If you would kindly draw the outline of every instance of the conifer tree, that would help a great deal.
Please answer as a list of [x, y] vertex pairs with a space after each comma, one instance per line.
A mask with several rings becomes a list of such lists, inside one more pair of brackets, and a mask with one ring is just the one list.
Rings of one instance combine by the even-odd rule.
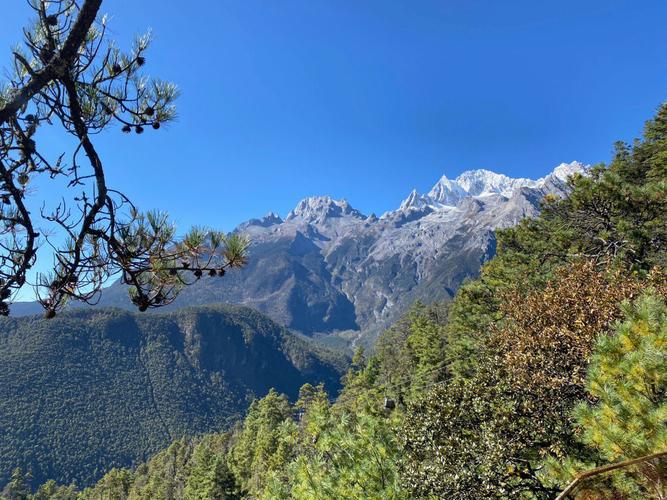
[[285, 433], [295, 432], [295, 424], [292, 419], [294, 412], [286, 396], [279, 394], [272, 388], [266, 397], [252, 402], [242, 426], [236, 433], [235, 440], [229, 455], [230, 467], [239, 482], [240, 487], [251, 495], [257, 495], [264, 487], [269, 473], [289, 461], [289, 440], [285, 440]]
[[2, 498], [9, 500], [29, 500], [31, 493], [29, 484], [30, 478], [30, 473], [25, 474], [21, 468], [15, 468], [12, 473], [10, 481], [5, 487], [2, 492]]
[[[646, 294], [634, 302], [624, 304], [625, 320], [617, 326], [613, 334], [600, 336], [589, 368], [586, 387], [595, 403], [582, 403], [575, 411], [583, 442], [596, 451], [604, 462], [612, 463], [640, 457], [667, 450], [667, 304], [664, 298], [651, 294]], [[663, 460], [638, 465], [615, 483], [621, 488], [640, 492], [644, 498], [667, 498], [667, 463]]]
[[79, 498], [83, 500], [96, 500], [100, 497], [98, 492], [103, 492], [104, 498], [123, 499], [127, 498], [132, 487], [134, 477], [132, 472], [126, 469], [119, 469], [115, 468], [110, 471], [96, 484], [94, 488], [87, 488], [81, 493]]
[[312, 407], [306, 441], [302, 451], [288, 467], [289, 488], [276, 489], [274, 484], [269, 484], [269, 491], [288, 491], [291, 498], [343, 498], [356, 499], [375, 498], [392, 499], [407, 498], [407, 494], [399, 487], [397, 469], [398, 442], [393, 427], [395, 421], [375, 413], [368, 408], [357, 414], [331, 412], [329, 405], [319, 404]]
[[[113, 278], [119, 278], [129, 286], [132, 301], [141, 311], [171, 303], [182, 287], [204, 276], [222, 276], [227, 269], [244, 265], [247, 242], [239, 235], [228, 236], [216, 231], [195, 228], [183, 238], [177, 238], [175, 227], [163, 212], [139, 212], [126, 195], [107, 184], [106, 166], [93, 141], [96, 134], [109, 131], [141, 134], [149, 130], [154, 133], [174, 117], [178, 88], [170, 83], [148, 78], [143, 73], [151, 36], [140, 36], [129, 51], [121, 51], [108, 36], [108, 18], [100, 15], [102, 0], [28, 0], [36, 18], [34, 25], [26, 30], [23, 47], [13, 51], [12, 73], [7, 82], [0, 82], [0, 314], [8, 314], [11, 301], [22, 287], [32, 284], [48, 318], [52, 317], [71, 300], [95, 303], [103, 285]], [[30, 185], [37, 177], [62, 181], [66, 188], [60, 201], [32, 199]], [[73, 139], [73, 150], [54, 155], [42, 147], [42, 132], [48, 126]], [[45, 259], [53, 256], [51, 272], [29, 274], [38, 258]]]
[[37, 491], [32, 498], [32, 500], [77, 500], [78, 495], [75, 485], [66, 486], [58, 485], [54, 480], [50, 480], [39, 487]]
[[211, 449], [208, 442], [204, 441], [196, 447], [191, 460], [190, 470], [184, 491], [184, 498], [188, 500], [228, 500], [239, 498], [234, 477], [228, 467], [225, 455], [221, 454], [215, 454]]

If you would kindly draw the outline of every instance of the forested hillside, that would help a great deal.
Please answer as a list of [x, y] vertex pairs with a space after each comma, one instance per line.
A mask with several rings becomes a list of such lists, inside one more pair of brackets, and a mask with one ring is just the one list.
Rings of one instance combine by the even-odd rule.
[[272, 386], [296, 399], [300, 386], [306, 382], [323, 382], [335, 394], [345, 362], [343, 358], [311, 346], [255, 311], [245, 308], [218, 306], [186, 309], [173, 313], [142, 316], [115, 309], [81, 310], [65, 314], [51, 321], [40, 318], [0, 318], [0, 484], [8, 481], [13, 467], [19, 466], [31, 472], [34, 481], [39, 483], [49, 479], [86, 485], [114, 466], [125, 467], [138, 463], [167, 445], [175, 438], [230, 428], [243, 414], [253, 398], [264, 395]]
[[[99, 500], [348, 499], [667, 500], [667, 101], [662, 102], [637, 139], [617, 142], [608, 164], [562, 163], [548, 174], [539, 165], [559, 159], [606, 157], [608, 136], [626, 137], [667, 85], [664, 67], [666, 2], [531, 2], [345, 2], [188, 2], [77, 0], [28, 0], [2, 3], [0, 46], [9, 47], [0, 80], [0, 500]], [[448, 168], [506, 164], [517, 178], [482, 169], [463, 171], [422, 191]], [[344, 199], [305, 197], [283, 218], [268, 210], [286, 211], [299, 196], [323, 193], [347, 193], [367, 215]], [[153, 55], [151, 30], [128, 40], [138, 25], [155, 25], [162, 52]]]
[[[450, 304], [415, 305], [409, 314], [383, 334], [370, 358], [357, 351], [340, 396], [332, 405], [324, 388], [305, 385], [295, 405], [274, 391], [252, 404], [244, 421], [231, 432], [175, 441], [170, 447], [136, 469], [112, 470], [93, 488], [79, 492], [50, 483], [41, 489], [38, 498], [248, 498], [553, 498], [581, 471], [667, 450], [667, 274], [667, 104], [646, 126], [643, 139], [630, 146], [619, 143], [612, 163], [595, 167], [587, 177], [574, 176], [568, 199], [547, 199], [541, 216], [499, 233], [499, 254], [484, 267], [480, 278], [464, 285]], [[581, 498], [665, 498], [666, 461], [663, 456], [585, 480], [573, 494]], [[17, 470], [8, 491], [22, 488], [22, 476]]]

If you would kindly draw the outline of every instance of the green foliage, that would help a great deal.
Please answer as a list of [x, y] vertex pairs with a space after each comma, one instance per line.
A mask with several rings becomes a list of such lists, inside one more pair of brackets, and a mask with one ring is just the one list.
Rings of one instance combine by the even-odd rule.
[[98, 499], [117, 498], [137, 500], [152, 498], [170, 499], [181, 498], [216, 499], [233, 499], [240, 498], [233, 477], [229, 472], [222, 457], [226, 456], [229, 438], [228, 434], [215, 434], [196, 438], [181, 438], [134, 470], [111, 471], [94, 486], [83, 491], [78, 498], [85, 499]]
[[[312, 434], [311, 446], [288, 466], [290, 480], [287, 489], [291, 498], [345, 498], [356, 499], [377, 498], [387, 499], [408, 498], [398, 485], [397, 460], [399, 450], [396, 435], [391, 422], [374, 412], [367, 410], [358, 414], [344, 413], [333, 417], [322, 414], [320, 408], [309, 415], [313, 419], [320, 420], [320, 429], [316, 434]], [[271, 490], [273, 485], [269, 485], [267, 498], [275, 498], [279, 489]]]
[[[464, 498], [553, 498], [573, 474], [587, 468], [664, 449], [667, 443], [665, 395], [667, 391], [667, 280], [659, 265], [665, 265], [667, 126], [667, 104], [646, 127], [644, 139], [631, 147], [620, 145], [610, 167], [597, 166], [589, 176], [571, 179], [572, 192], [566, 199], [547, 198], [542, 216], [498, 233], [499, 254], [485, 266], [479, 279], [465, 283], [451, 304], [417, 304], [379, 339], [372, 354], [357, 349], [338, 399], [333, 403], [322, 386], [302, 385], [296, 404], [274, 390], [252, 404], [244, 420], [230, 432], [180, 440], [134, 471], [114, 470], [94, 487], [83, 492], [83, 498], [218, 498]], [[612, 475], [584, 492], [590, 498], [648, 498], [664, 494], [665, 463], [654, 463]], [[207, 355], [210, 347], [196, 328], [188, 331], [187, 360], [199, 370], [216, 363]], [[324, 358], [293, 348], [304, 340], [293, 336], [279, 344], [302, 371], [316, 370]], [[257, 342], [255, 329], [244, 329], [244, 342]], [[625, 306], [648, 287], [654, 293]], [[395, 401], [393, 410], [382, 407], [385, 396]], [[187, 325], [202, 325], [188, 316]], [[615, 321], [625, 315], [625, 321], [614, 327]]]
[[38, 488], [37, 492], [32, 496], [33, 500], [76, 500], [78, 496], [77, 488], [73, 485], [67, 486], [58, 485], [54, 480], [49, 480]]
[[[155, 455], [145, 464], [140, 465], [134, 472], [134, 478], [129, 497], [134, 498], [183, 498], [193, 455], [199, 445], [210, 447], [219, 444], [206, 442], [200, 443], [198, 439], [180, 438], [172, 443], [168, 448]], [[99, 481], [92, 489], [97, 496], [103, 497], [106, 493], [103, 481]]]
[[239, 498], [235, 480], [224, 456], [215, 454], [208, 443], [204, 442], [195, 448], [191, 462], [190, 471], [186, 481], [184, 492], [184, 498], [188, 500], [218, 500]]
[[380, 410], [379, 400], [358, 413], [352, 413], [336, 404], [332, 405], [323, 387], [306, 384], [301, 388], [299, 400], [292, 406], [286, 397], [272, 390], [263, 399], [253, 402], [244, 421], [231, 432], [192, 439], [180, 439], [134, 471], [112, 471], [93, 487], [82, 492], [82, 498], [93, 499], [114, 497], [133, 499], [149, 498], [232, 499], [245, 497], [264, 498], [408, 498], [398, 483], [398, 442], [395, 431], [398, 415], [387, 414]]
[[[480, 278], [463, 285], [453, 301], [445, 330], [445, 356], [452, 379], [437, 386], [429, 395], [410, 404], [402, 429], [405, 460], [402, 465], [403, 481], [411, 494], [462, 497], [550, 497], [556, 487], [538, 472], [550, 456], [562, 457], [565, 452], [589, 463], [595, 453], [578, 443], [567, 414], [584, 395], [582, 380], [596, 336], [604, 333], [619, 311], [618, 302], [632, 295], [653, 278], [664, 279], [664, 274], [647, 272], [657, 265], [664, 265], [666, 256], [667, 198], [665, 171], [667, 115], [667, 103], [647, 125], [644, 139], [629, 147], [619, 147], [610, 167], [598, 166], [586, 177], [578, 176], [570, 180], [572, 191], [566, 199], [546, 198], [541, 216], [498, 233], [498, 255], [483, 267]], [[632, 277], [613, 284], [599, 272], [606, 268], [632, 272]], [[578, 261], [587, 260], [594, 272], [579, 282], [573, 278]], [[654, 354], [638, 352], [633, 355], [651, 359]]]
[[481, 359], [480, 349], [487, 337], [490, 328], [501, 315], [498, 311], [499, 301], [494, 293], [497, 286], [490, 284], [488, 277], [492, 269], [490, 262], [482, 270], [482, 274], [479, 279], [465, 283], [459, 289], [450, 306], [450, 312], [447, 323], [444, 328], [445, 344], [445, 351], [444, 355], [450, 375], [455, 378], [468, 378], [474, 374]]
[[536, 441], [547, 438], [549, 429], [540, 429], [533, 406], [535, 401], [519, 397], [496, 371], [497, 366], [490, 364], [480, 369], [473, 379], [455, 379], [437, 386], [424, 397], [409, 405], [400, 432], [403, 455], [401, 466], [402, 483], [413, 497], [464, 498], [520, 498], [528, 494], [530, 498], [550, 498], [555, 491], [542, 485], [535, 471], [532, 452]]
[[499, 307], [502, 294], [508, 287], [519, 285], [526, 291], [543, 288], [553, 278], [556, 270], [578, 259], [588, 259], [596, 263], [643, 273], [656, 266], [665, 267], [667, 263], [667, 179], [665, 175], [665, 165], [667, 154], [667, 102], [646, 125], [643, 140], [638, 140], [631, 146], [618, 142], [615, 156], [609, 166], [597, 165], [586, 176], [576, 175], [569, 180], [571, 191], [566, 198], [548, 197], [543, 201], [543, 210], [538, 218], [522, 220], [517, 226], [497, 231], [497, 255], [483, 266], [479, 279], [463, 285], [454, 299], [447, 329], [447, 356], [452, 376], [471, 376], [481, 356], [479, 350], [486, 340], [490, 327], [501, 318]]
[[577, 408], [577, 420], [584, 430], [583, 439], [589, 445], [599, 450], [606, 460], [612, 462], [641, 456], [667, 449], [667, 428], [664, 424], [667, 419], [667, 314], [667, 306], [663, 298], [647, 295], [636, 301], [634, 307], [627, 303], [623, 308], [627, 319], [617, 327], [613, 335], [604, 335], [600, 337], [589, 369], [587, 390], [597, 401], [595, 405], [583, 404]]
[[[95, 489], [87, 489], [82, 492], [79, 497], [82, 500], [101, 500], [102, 498], [117, 499], [123, 499], [128, 498], [133, 480], [133, 473], [126, 469], [118, 469], [114, 468], [103, 477], [98, 484]], [[104, 495], [99, 494], [100, 490], [104, 492]]]
[[31, 491], [28, 483], [30, 479], [30, 474], [25, 474], [21, 468], [15, 468], [12, 472], [10, 480], [2, 491], [2, 497], [8, 500], [29, 500]]
[[[624, 303], [625, 320], [619, 323], [612, 334], [600, 336], [588, 372], [586, 388], [595, 403], [582, 402], [576, 409], [575, 414], [581, 440], [596, 453], [596, 461], [613, 463], [636, 458], [667, 450], [667, 351], [667, 304], [664, 298], [646, 293], [633, 303]], [[627, 494], [636, 493], [645, 498], [664, 498], [666, 493], [667, 462], [659, 461], [652, 464], [613, 474], [613, 487]], [[554, 467], [562, 483], [572, 479], [573, 474], [592, 467], [575, 456]]]
[[50, 321], [34, 318], [0, 319], [0, 487], [9, 481], [9, 474], [16, 465], [32, 471], [35, 485], [52, 478], [62, 485], [73, 481], [86, 487], [113, 467], [122, 468], [146, 459], [179, 437], [229, 429], [243, 414], [253, 395], [263, 395], [274, 385], [296, 400], [299, 387], [307, 381], [324, 381], [333, 391], [337, 390], [343, 359], [294, 336], [259, 313], [246, 308], [216, 307], [182, 309], [175, 313], [137, 316], [118, 310], [80, 310], [62, 315]]
[[[139, 311], [171, 304], [183, 287], [194, 283], [204, 275], [222, 277], [229, 268], [243, 267], [246, 262], [247, 241], [240, 235], [226, 236], [216, 231], [194, 229], [180, 241], [166, 214], [157, 212], [140, 213], [125, 195], [108, 185], [103, 161], [94, 144], [95, 136], [116, 124], [121, 132], [143, 134], [149, 127], [156, 131], [175, 117], [174, 103], [179, 91], [174, 84], [152, 78], [142, 72], [151, 37], [147, 35], [137, 38], [133, 46], [123, 51], [109, 36], [108, 17], [100, 15], [101, 0], [31, 0], [27, 2], [35, 19], [24, 31], [24, 43], [14, 49], [12, 69], [5, 83], [0, 83], [0, 127], [2, 134], [0, 145], [0, 196], [2, 200], [0, 234], [0, 314], [8, 315], [11, 298], [30, 281], [47, 318], [52, 318], [72, 300], [97, 304], [101, 290], [110, 280], [121, 277]], [[41, 149], [41, 129], [60, 124], [62, 133], [76, 137], [68, 167], [62, 160], [71, 154], [65, 151], [55, 157]], [[45, 198], [28, 200], [40, 192], [26, 187], [40, 177], [49, 180], [63, 178], [57, 203]], [[53, 266], [34, 266], [41, 254], [37, 250], [47, 242], [41, 234], [51, 234], [49, 245]], [[37, 275], [28, 281], [28, 269]]]
[[[398, 444], [395, 432], [396, 421], [380, 411], [379, 400], [353, 413], [338, 403], [332, 405], [321, 387], [304, 386], [301, 392], [301, 397], [294, 407], [297, 411], [297, 422], [288, 417], [273, 426], [272, 454], [267, 462], [273, 464], [261, 483], [261, 487], [249, 492], [252, 496], [268, 498], [406, 498], [398, 485], [397, 464]], [[239, 440], [235, 445], [244, 450]]]
[[273, 472], [280, 464], [290, 459], [290, 446], [287, 438], [293, 427], [292, 417], [293, 410], [286, 396], [280, 395], [273, 389], [261, 400], [252, 403], [239, 433], [235, 436], [235, 440], [230, 457], [231, 467], [243, 488], [248, 491], [251, 495], [256, 496], [262, 489], [268, 473]]
[[435, 377], [431, 375], [433, 370], [443, 365], [444, 339], [441, 330], [441, 324], [425, 314], [415, 316], [410, 324], [410, 330], [407, 340], [407, 345], [412, 352], [415, 364], [412, 375], [415, 380], [423, 383], [431, 382]]
[[364, 366], [354, 365], [346, 376], [344, 388], [338, 399], [338, 406], [352, 410], [367, 401], [369, 396], [375, 399], [385, 395], [402, 402], [423, 393], [424, 388], [444, 378], [446, 371], [445, 354], [446, 350], [444, 329], [446, 325], [449, 305], [443, 302], [437, 302], [427, 306], [417, 301], [404, 316], [378, 338], [373, 355], [369, 357]]

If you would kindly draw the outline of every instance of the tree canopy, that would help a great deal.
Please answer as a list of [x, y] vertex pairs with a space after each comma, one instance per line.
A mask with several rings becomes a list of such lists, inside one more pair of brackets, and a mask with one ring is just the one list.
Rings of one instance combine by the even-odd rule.
[[[667, 107], [665, 102], [645, 127], [643, 137], [632, 144], [617, 143], [612, 161], [569, 179], [567, 196], [544, 198], [541, 215], [498, 233], [498, 254], [483, 267], [479, 277], [464, 284], [451, 303], [417, 304], [381, 336], [372, 352], [357, 351], [336, 399], [321, 386], [303, 385], [295, 402], [274, 389], [252, 403], [244, 419], [234, 429], [196, 437], [182, 437], [136, 469], [111, 469], [98, 483], [82, 491], [48, 482], [37, 490], [37, 498], [462, 498], [553, 499], [579, 472], [665, 450], [667, 406]], [[72, 227], [62, 213], [49, 221], [59, 223], [74, 243], [59, 251], [52, 281], [39, 282], [49, 293], [43, 300], [47, 310], [56, 311], [68, 297], [90, 300], [104, 277], [118, 271], [134, 288], [134, 299], [140, 308], [158, 306], [171, 299], [190, 274], [194, 277], [243, 264], [245, 241], [198, 230], [178, 243], [164, 216], [138, 214], [123, 196], [104, 187], [101, 160], [95, 156], [89, 135], [115, 124], [136, 134], [173, 116], [173, 87], [167, 84], [143, 85], [138, 75], [145, 62], [146, 39], [140, 39], [133, 52], [124, 55], [104, 43], [105, 21], [94, 24], [100, 1], [85, 0], [79, 8], [72, 0], [33, 3], [39, 18], [36, 29], [26, 34], [31, 56], [16, 55], [17, 80], [0, 107], [0, 126], [9, 146], [0, 158], [5, 173], [6, 213], [13, 213], [4, 245], [15, 270], [1, 282], [5, 290], [15, 290], [34, 259], [34, 232], [10, 230], [11, 224], [29, 228], [20, 208], [26, 189], [16, 187], [20, 175], [68, 175], [76, 190], [91, 181], [95, 195], [78, 197], [80, 216]], [[592, 481], [579, 491], [583, 498], [667, 498], [665, 461], [649, 459]], [[39, 157], [30, 141], [46, 117], [57, 121], [80, 142], [67, 167], [56, 167]], [[16, 468], [4, 490], [8, 498], [31, 498], [27, 473]], [[77, 160], [82, 150], [88, 156], [89, 178]], [[129, 206], [129, 219], [115, 217]], [[188, 355], [202, 356], [200, 348], [188, 350]], [[102, 276], [88, 269], [101, 264]], [[42, 58], [42, 50], [55, 47]]]

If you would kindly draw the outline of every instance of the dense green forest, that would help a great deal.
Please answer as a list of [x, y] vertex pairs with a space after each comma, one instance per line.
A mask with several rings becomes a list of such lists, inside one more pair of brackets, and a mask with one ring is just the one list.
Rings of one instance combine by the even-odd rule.
[[[480, 277], [464, 285], [451, 303], [418, 304], [401, 320], [382, 335], [370, 356], [358, 350], [343, 381], [344, 388], [333, 404], [323, 386], [303, 385], [295, 403], [273, 390], [250, 406], [246, 416], [232, 431], [179, 439], [136, 469], [112, 469], [93, 487], [82, 490], [49, 482], [40, 487], [34, 498], [467, 498], [554, 498], [580, 471], [667, 450], [667, 196], [667, 104], [646, 125], [643, 138], [630, 145], [618, 143], [613, 160], [571, 180], [572, 193], [566, 199], [546, 198], [541, 216], [498, 233], [498, 255], [484, 266]], [[581, 498], [664, 498], [667, 493], [667, 461], [657, 459], [599, 476], [581, 485], [576, 494]], [[4, 492], [8, 498], [29, 498], [25, 472], [16, 469]]]
[[7, 483], [13, 467], [18, 466], [31, 471], [33, 483], [52, 479], [86, 485], [96, 480], [111, 467], [137, 464], [166, 446], [177, 437], [230, 428], [243, 414], [254, 397], [265, 395], [272, 386], [296, 398], [300, 386], [308, 381], [322, 381], [334, 392], [338, 389], [340, 376], [345, 370], [346, 360], [293, 335], [256, 311], [246, 308], [217, 306], [184, 309], [173, 313], [142, 316], [114, 309], [76, 310], [49, 321], [41, 318], [0, 318], [0, 483]]

